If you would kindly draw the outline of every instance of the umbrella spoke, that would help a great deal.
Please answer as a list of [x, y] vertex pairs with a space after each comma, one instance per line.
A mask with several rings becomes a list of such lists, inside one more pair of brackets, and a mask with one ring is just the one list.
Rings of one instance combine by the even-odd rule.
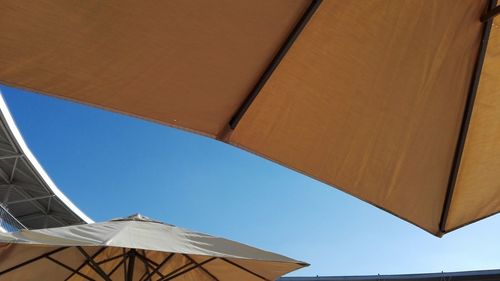
[[[149, 263], [155, 266], [155, 267], [159, 265], [159, 264], [147, 257], [146, 256], [144, 251], [143, 249], [143, 254], [141, 254], [138, 252], [137, 251], [137, 255], [141, 257], [141, 259], [144, 259]], [[152, 265], [151, 267], [153, 267]]]
[[158, 265], [145, 279], [145, 280], [149, 280], [154, 274], [158, 274], [162, 277], [161, 278], [165, 277], [160, 273], [161, 266], [162, 268], [174, 255], [174, 253], [172, 253], [169, 255], [159, 264]]
[[[76, 270], [76, 272], [79, 272], [83, 267], [89, 263], [89, 261], [87, 258]], [[94, 258], [96, 257], [107, 248], [103, 247], [102, 248], [97, 251], [97, 252], [92, 255], [92, 258]], [[75, 272], [72, 273], [72, 274], [65, 279], [65, 281], [69, 280], [70, 278], [74, 276]]]
[[100, 265], [114, 260], [124, 256], [124, 254], [119, 254], [121, 255], [114, 256], [104, 260], [97, 262], [98, 265]]
[[[109, 276], [112, 276], [115, 271], [123, 264], [124, 264], [127, 258], [127, 256], [125, 252], [125, 251], [124, 249], [124, 254], [121, 256], [123, 257], [121, 261], [110, 271]], [[124, 276], [126, 276], [126, 272], [124, 272]], [[125, 264], [124, 267], [125, 269]]]
[[89, 264], [92, 269], [105, 280], [108, 281], [112, 281], [110, 278], [102, 269], [93, 259], [82, 247], [78, 246], [77, 245], [77, 249], [89, 260]]
[[93, 281], [95, 281], [96, 280], [92, 278], [65, 264], [49, 256], [46, 257], [46, 258], [60, 266], [65, 268], [72, 272], [72, 274], [66, 279], [67, 281], [70, 277], [75, 275], [76, 274], [83, 277], [88, 280]]
[[195, 264], [203, 271], [213, 279], [216, 281], [219, 281], [219, 279], [217, 278], [210, 272], [197, 262], [188, 255], [186, 254], [182, 255], [184, 256], [188, 259], [193, 263]]
[[128, 254], [125, 249], [123, 249], [123, 253], [127, 253], [127, 254], [124, 259], [123, 268], [123, 275], [124, 273], [123, 277], [125, 278], [126, 275], [127, 277], [127, 264]]
[[136, 252], [136, 256], [142, 261], [147, 268], [148, 270], [149, 268], [153, 269], [159, 265], [155, 262], [149, 259], [143, 255], [139, 253]]
[[61, 251], [66, 249], [69, 247], [62, 247], [36, 257], [19, 264], [7, 269], [0, 272], [0, 276], [11, 271], [15, 270], [19, 268], [27, 265], [37, 261], [44, 258]]
[[[139, 281], [143, 281], [145, 276], [149, 275], [150, 271], [149, 270], [149, 265], [146, 260], [141, 258], [141, 260], [142, 260], [145, 267], [145, 272], [143, 274], [139, 279]], [[150, 277], [148, 280], [149, 281], [151, 281]]]
[[126, 278], [126, 281], [133, 281], [133, 276], [135, 264], [136, 251], [133, 249], [129, 251], [128, 260], [128, 266]]
[[146, 270], [139, 279], [139, 281], [144, 281], [148, 280], [146, 281], [151, 281], [151, 278], [147, 279], [145, 277], [149, 275], [149, 270]]
[[[142, 250], [142, 255], [138, 253], [137, 252], [137, 256], [143, 261], [145, 267], [145, 271], [143, 275], [140, 277], [139, 281], [145, 280], [147, 280], [143, 278], [147, 276], [151, 273], [150, 272], [149, 268], [150, 266], [153, 270], [154, 268], [155, 267], [150, 265], [148, 260], [146, 256], [146, 254], [144, 250]], [[147, 278], [148, 281], [151, 281], [151, 278]], [[156, 266], [158, 265], [155, 262]], [[154, 261], [149, 261], [152, 262]]]
[[268, 281], [272, 281], [268, 279], [246, 268], [236, 263], [225, 258], [220, 258], [224, 261], [247, 272], [263, 280]]
[[[217, 258], [213, 257], [209, 259], [200, 263], [195, 263], [191, 262], [183, 266], [177, 270], [176, 270], [170, 274], [163, 278], [157, 281], [168, 281], [187, 273], [207, 263], [216, 259]], [[195, 265], [190, 267], [186, 269], [185, 269], [180, 272], [178, 272], [181, 268], [185, 268], [186, 266], [193, 265], [193, 264]], [[174, 273], [177, 272], [179, 273]]]
[[185, 268], [190, 266], [193, 264], [190, 262], [186, 264], [185, 264], [178, 268], [174, 270], [165, 276], [165, 277], [158, 279], [158, 281], [162, 281], [180, 271], [185, 269]]

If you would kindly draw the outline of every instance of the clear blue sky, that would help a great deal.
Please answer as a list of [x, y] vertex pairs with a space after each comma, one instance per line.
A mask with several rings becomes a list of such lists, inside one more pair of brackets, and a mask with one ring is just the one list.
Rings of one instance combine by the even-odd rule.
[[228, 145], [200, 136], [133, 118], [57, 99], [0, 86], [18, 126], [32, 152], [59, 187], [78, 207], [97, 222], [138, 212], [163, 221], [190, 229], [228, 238], [276, 252], [311, 263], [310, 267], [296, 272], [291, 275], [353, 275], [453, 271], [500, 268], [500, 214], [451, 233], [440, 239], [368, 204], [300, 174]]

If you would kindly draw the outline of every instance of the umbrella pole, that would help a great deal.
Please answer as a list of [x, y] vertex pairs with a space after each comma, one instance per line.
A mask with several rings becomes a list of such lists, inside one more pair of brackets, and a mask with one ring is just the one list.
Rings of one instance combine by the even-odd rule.
[[129, 257], [127, 274], [126, 281], [133, 281], [133, 277], [135, 262], [136, 253], [135, 249], [131, 249], [129, 253]]

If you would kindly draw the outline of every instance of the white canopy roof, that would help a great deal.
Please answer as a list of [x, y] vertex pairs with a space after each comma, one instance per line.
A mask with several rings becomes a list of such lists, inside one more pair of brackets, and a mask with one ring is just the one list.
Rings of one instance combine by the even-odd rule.
[[10, 214], [21, 224], [30, 229], [63, 226], [93, 222], [64, 195], [47, 174], [32, 153], [24, 141], [11, 115], [7, 106], [0, 93], [0, 207], [3, 219], [0, 228], [10, 230], [9, 225], [3, 225], [7, 220], [3, 217]]

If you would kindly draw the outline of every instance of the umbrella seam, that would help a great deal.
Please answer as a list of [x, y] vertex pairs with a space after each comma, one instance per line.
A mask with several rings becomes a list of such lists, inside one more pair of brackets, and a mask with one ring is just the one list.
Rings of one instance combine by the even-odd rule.
[[[449, 216], [449, 211], [451, 207], [452, 201], [460, 166], [461, 160], [465, 145], [469, 126], [474, 106], [474, 103], [478, 88], [481, 76], [482, 68], [486, 54], [487, 45], [493, 20], [490, 17], [484, 24], [480, 44], [478, 50], [476, 64], [475, 64], [465, 105], [459, 134], [456, 146], [449, 178], [439, 225], [439, 231], [438, 235], [441, 236], [446, 233], [446, 223]], [[497, 0], [490, 0], [487, 6], [487, 12], [494, 9], [497, 3]]]

